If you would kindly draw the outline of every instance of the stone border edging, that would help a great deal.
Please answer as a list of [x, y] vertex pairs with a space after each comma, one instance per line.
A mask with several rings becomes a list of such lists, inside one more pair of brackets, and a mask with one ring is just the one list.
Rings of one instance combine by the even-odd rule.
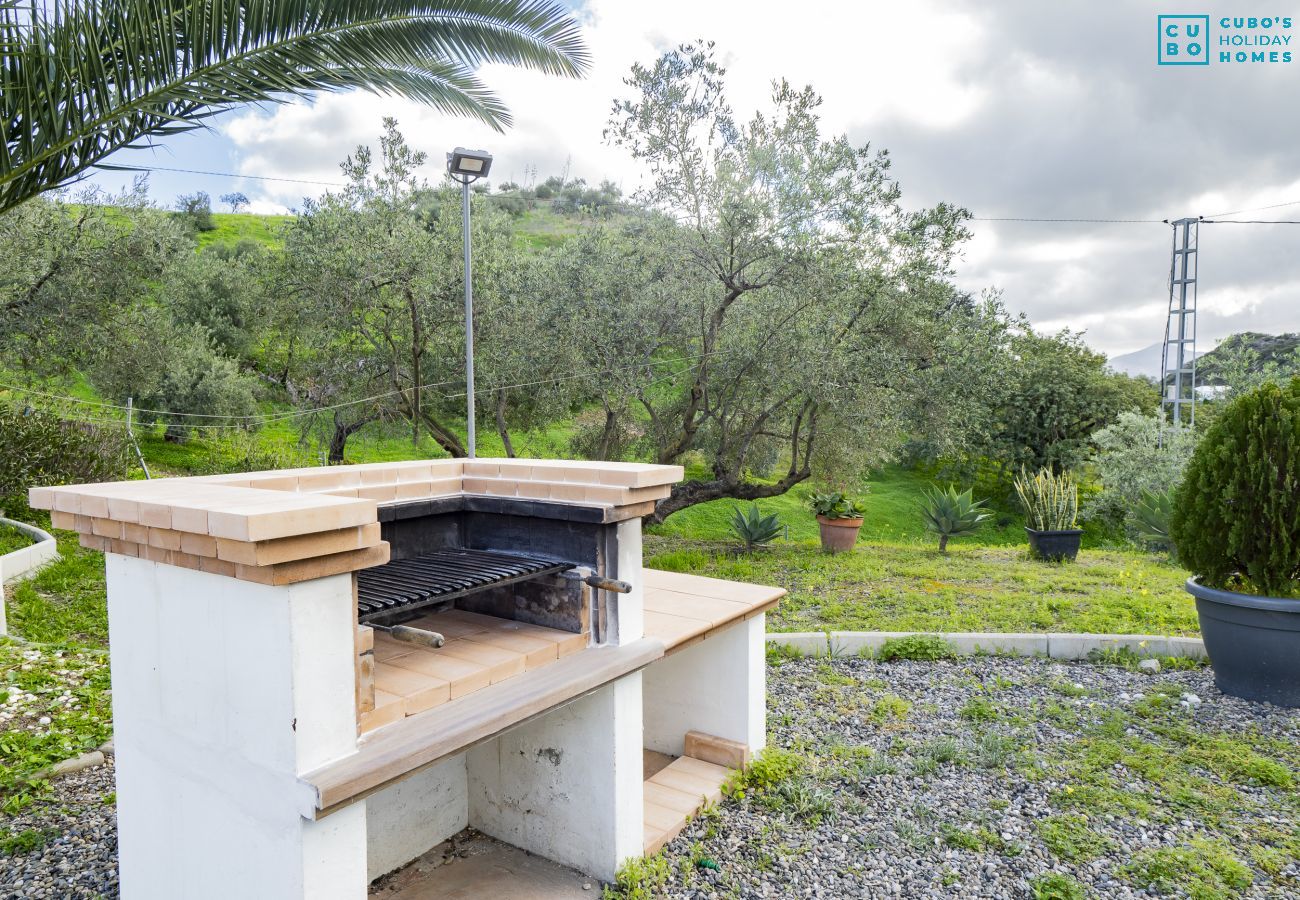
[[[26, 534], [35, 540], [33, 544], [0, 556], [0, 587], [9, 582], [29, 575], [58, 558], [59, 554], [55, 538], [49, 533], [33, 525], [5, 518], [0, 518], [0, 525], [7, 525]], [[0, 635], [7, 633], [4, 606], [0, 601]]]
[[916, 635], [935, 635], [950, 642], [960, 655], [971, 655], [982, 652], [1026, 656], [1038, 656], [1064, 660], [1085, 660], [1094, 650], [1127, 649], [1141, 656], [1206, 659], [1203, 641], [1199, 638], [1162, 636], [1071, 633], [950, 633], [928, 632], [768, 632], [767, 644], [788, 647], [810, 656], [856, 655], [876, 652], [886, 640]]

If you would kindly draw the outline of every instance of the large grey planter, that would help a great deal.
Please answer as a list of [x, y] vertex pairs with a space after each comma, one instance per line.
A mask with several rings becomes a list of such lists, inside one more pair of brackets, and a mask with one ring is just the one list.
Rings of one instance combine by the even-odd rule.
[[1287, 707], [1300, 707], [1300, 600], [1246, 595], [1207, 587], [1190, 578], [1185, 589], [1195, 597], [1203, 640], [1214, 671], [1217, 686], [1224, 693], [1250, 700], [1268, 702]]

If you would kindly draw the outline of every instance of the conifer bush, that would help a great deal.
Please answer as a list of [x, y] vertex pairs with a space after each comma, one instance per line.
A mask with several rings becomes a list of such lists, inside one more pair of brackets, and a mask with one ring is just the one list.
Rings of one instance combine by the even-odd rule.
[[1285, 386], [1269, 383], [1236, 398], [1222, 412], [1197, 447], [1176, 497], [1169, 529], [1181, 561], [1209, 587], [1275, 597], [1300, 597], [1300, 381], [1298, 377]]

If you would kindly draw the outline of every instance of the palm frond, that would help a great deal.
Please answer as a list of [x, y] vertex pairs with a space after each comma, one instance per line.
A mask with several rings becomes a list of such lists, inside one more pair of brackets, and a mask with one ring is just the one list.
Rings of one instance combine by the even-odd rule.
[[98, 0], [57, 0], [34, 8], [0, 1], [0, 211], [76, 178], [117, 150], [197, 127], [208, 116], [242, 103], [281, 102], [316, 92], [357, 88], [409, 97], [449, 113], [478, 118], [499, 130], [511, 122], [508, 110], [474, 75], [486, 63], [504, 63], [569, 77], [584, 75], [590, 62], [573, 15], [556, 0]]

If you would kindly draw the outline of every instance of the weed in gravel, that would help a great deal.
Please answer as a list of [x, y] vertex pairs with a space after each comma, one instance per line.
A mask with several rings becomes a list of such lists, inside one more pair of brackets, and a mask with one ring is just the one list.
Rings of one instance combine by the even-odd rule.
[[732, 777], [728, 785], [729, 792], [760, 791], [770, 790], [785, 781], [794, 777], [805, 770], [807, 766], [807, 760], [798, 754], [776, 747], [770, 747], [765, 750], [746, 768]]
[[1071, 862], [1084, 862], [1106, 854], [1114, 848], [1114, 843], [1104, 835], [1090, 828], [1087, 818], [1081, 814], [1063, 814], [1046, 817], [1035, 824], [1043, 842], [1056, 856]]
[[602, 900], [654, 900], [660, 896], [672, 875], [672, 867], [662, 852], [648, 857], [628, 859], [618, 870], [614, 884], [605, 887], [602, 892]]
[[915, 850], [926, 850], [933, 847], [933, 837], [930, 832], [909, 821], [902, 820], [894, 823], [893, 830], [896, 836], [907, 846]]
[[918, 758], [927, 758], [939, 765], [954, 763], [960, 759], [961, 754], [959, 745], [955, 738], [947, 737], [942, 737], [921, 744], [916, 751]]
[[835, 800], [831, 793], [805, 777], [782, 782], [774, 788], [761, 794], [759, 802], [772, 811], [784, 813], [799, 821], [816, 825], [835, 812]]
[[1248, 888], [1252, 882], [1251, 870], [1233, 855], [1224, 841], [1196, 838], [1183, 847], [1170, 848], [1164, 847], [1140, 852], [1120, 871], [1138, 885], [1165, 893], [1173, 893], [1179, 889], [1195, 900], [1225, 900]]
[[877, 658], [882, 661], [906, 660], [933, 661], [956, 658], [958, 654], [955, 645], [938, 635], [923, 635], [919, 634], [887, 639], [883, 642], [877, 654]]
[[959, 715], [966, 720], [979, 723], [994, 721], [999, 718], [999, 712], [992, 702], [982, 697], [976, 697], [968, 701], [959, 711]]
[[1090, 692], [1083, 685], [1060, 680], [1055, 680], [1050, 685], [1053, 691], [1060, 695], [1072, 698], [1076, 698], [1087, 696]]
[[766, 661], [768, 665], [777, 668], [786, 663], [804, 658], [804, 653], [795, 647], [783, 644], [768, 643], [766, 647]]
[[932, 758], [927, 756], [921, 756], [912, 760], [911, 769], [912, 775], [919, 778], [927, 778], [937, 772], [939, 768], [939, 764]]
[[17, 832], [6, 832], [0, 836], [0, 856], [16, 856], [26, 854], [42, 848], [52, 839], [58, 836], [59, 830], [51, 827], [44, 829], [27, 829]]
[[1082, 884], [1070, 876], [1060, 873], [1051, 873], [1031, 880], [1029, 886], [1034, 900], [1086, 900], [1086, 891]]
[[944, 825], [941, 829], [941, 837], [946, 845], [953, 848], [975, 852], [993, 851], [1000, 852], [1006, 847], [1005, 841], [995, 832], [991, 829], [986, 827], [980, 827], [970, 830], [950, 825]]
[[867, 713], [867, 718], [877, 725], [883, 725], [893, 722], [899, 722], [906, 719], [913, 705], [905, 699], [895, 694], [888, 693], [873, 701]]
[[1015, 737], [994, 732], [987, 732], [978, 736], [971, 752], [971, 761], [977, 766], [990, 769], [1001, 768], [1015, 768], [1020, 762], [1020, 752], [1018, 743]]

